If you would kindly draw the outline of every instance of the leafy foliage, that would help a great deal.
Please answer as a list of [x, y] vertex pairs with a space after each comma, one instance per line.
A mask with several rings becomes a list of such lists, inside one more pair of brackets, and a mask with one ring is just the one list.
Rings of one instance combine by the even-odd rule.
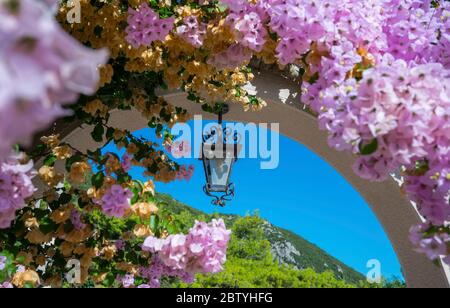
[[[256, 214], [243, 217], [235, 215], [225, 215], [215, 214], [209, 215], [176, 201], [170, 195], [157, 195], [165, 203], [164, 207], [172, 212], [180, 222], [187, 226], [191, 225], [196, 220], [208, 221], [208, 219], [220, 217], [226, 221], [228, 227], [231, 227], [232, 235], [227, 254], [227, 261], [223, 272], [213, 275], [197, 275], [195, 283], [190, 286], [195, 288], [204, 287], [237, 288], [350, 288], [359, 287], [368, 288], [381, 287], [385, 288], [389, 287], [396, 288], [405, 286], [399, 279], [392, 282], [386, 280], [380, 285], [373, 285], [365, 282], [363, 276], [327, 254], [316, 246], [308, 242], [299, 236], [291, 232], [277, 227], [273, 227], [285, 238], [302, 252], [302, 256], [297, 260], [298, 264], [306, 264], [300, 269], [292, 264], [283, 264], [275, 260], [271, 251], [272, 243], [280, 239], [275, 236], [268, 235], [266, 228], [270, 224]], [[344, 270], [339, 277], [331, 270], [338, 266]], [[166, 286], [187, 287], [187, 285], [177, 282]], [[324, 267], [323, 262], [328, 262], [329, 268]]]

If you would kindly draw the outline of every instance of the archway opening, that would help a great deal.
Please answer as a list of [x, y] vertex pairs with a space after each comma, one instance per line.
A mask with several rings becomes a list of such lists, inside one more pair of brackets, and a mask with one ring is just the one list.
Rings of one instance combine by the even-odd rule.
[[[214, 207], [202, 190], [205, 181], [201, 162], [196, 158], [182, 158], [177, 160], [180, 164], [193, 165], [196, 170], [189, 182], [177, 181], [166, 184], [158, 183], [158, 192], [169, 194], [178, 201], [209, 214], [216, 213], [239, 215], [245, 215], [257, 212], [260, 216], [276, 226], [290, 231], [316, 246], [314, 250], [308, 245], [305, 251], [291, 252], [292, 264], [299, 266], [310, 266], [320, 272], [331, 270], [338, 276], [351, 279], [363, 278], [370, 269], [366, 266], [370, 260], [380, 262], [383, 278], [404, 280], [399, 261], [389, 240], [377, 218], [360, 195], [332, 166], [306, 147], [287, 137], [280, 135], [278, 144], [269, 144], [269, 151], [278, 146], [279, 154], [272, 150], [272, 155], [278, 155], [276, 164], [270, 169], [261, 169], [261, 162], [265, 160], [259, 156], [251, 159], [248, 145], [241, 155], [232, 175], [232, 181], [236, 187], [236, 197], [224, 208]], [[136, 131], [134, 135], [148, 138], [154, 136], [154, 130], [147, 128]], [[259, 137], [268, 136], [269, 140], [273, 133], [264, 128], [258, 128]], [[143, 169], [134, 168], [132, 177], [144, 179]], [[120, 152], [112, 145], [106, 147], [105, 151]], [[198, 152], [199, 146], [192, 144], [191, 155]], [[194, 121], [189, 121], [189, 127], [194, 131]], [[212, 121], [205, 121], [196, 125], [206, 125]], [[249, 139], [248, 133], [245, 139]]]

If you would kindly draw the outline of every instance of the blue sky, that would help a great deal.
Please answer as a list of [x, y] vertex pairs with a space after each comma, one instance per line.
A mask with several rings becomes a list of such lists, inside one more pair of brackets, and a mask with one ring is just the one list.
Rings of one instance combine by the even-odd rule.
[[[273, 170], [260, 170], [260, 159], [241, 159], [236, 163], [232, 176], [232, 181], [236, 187], [236, 194], [232, 202], [229, 202], [225, 208], [214, 207], [211, 203], [211, 199], [201, 191], [205, 181], [202, 162], [195, 159], [178, 159], [179, 164], [195, 164], [195, 172], [191, 181], [176, 181], [168, 184], [156, 183], [156, 188], [158, 192], [171, 194], [174, 198], [188, 205], [208, 213], [215, 212], [244, 215], [257, 209], [261, 216], [276, 225], [294, 232], [323, 249], [338, 259], [362, 273], [368, 272], [366, 265], [369, 259], [378, 259], [381, 263], [383, 276], [390, 278], [394, 276], [402, 278], [400, 264], [387, 237], [375, 216], [362, 198], [339, 173], [319, 157], [302, 145], [284, 136], [280, 136], [280, 155], [279, 166]], [[155, 140], [154, 133], [148, 128], [135, 133]], [[133, 170], [135, 178], [143, 178], [140, 170]], [[113, 151], [112, 147], [108, 146], [106, 150]]]

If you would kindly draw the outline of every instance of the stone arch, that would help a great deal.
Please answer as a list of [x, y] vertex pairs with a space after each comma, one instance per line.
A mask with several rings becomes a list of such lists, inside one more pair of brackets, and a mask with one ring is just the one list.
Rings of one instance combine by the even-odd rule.
[[[299, 100], [298, 84], [283, 76], [279, 72], [259, 71], [251, 85], [252, 89], [258, 91], [258, 96], [266, 100], [268, 106], [259, 112], [243, 112], [241, 106], [231, 105], [230, 111], [225, 115], [225, 120], [237, 122], [270, 123], [280, 123], [280, 133], [302, 144], [318, 155], [336, 169], [361, 195], [377, 217], [389, 238], [401, 264], [408, 287], [432, 287], [445, 288], [450, 286], [444, 269], [436, 266], [423, 255], [415, 252], [408, 239], [409, 228], [420, 221], [419, 215], [411, 205], [409, 200], [400, 194], [399, 186], [393, 179], [380, 183], [372, 183], [359, 178], [353, 171], [351, 167], [355, 158], [345, 153], [335, 151], [328, 146], [326, 133], [319, 130], [316, 118], [306, 110]], [[76, 123], [68, 125], [57, 125], [55, 130], [62, 135], [64, 141], [69, 142], [81, 150], [99, 147], [90, 137], [91, 127], [84, 126], [78, 127]], [[147, 126], [147, 121], [136, 111], [115, 111], [111, 113], [110, 123], [115, 127], [135, 131]], [[201, 114], [204, 119], [215, 119], [215, 116], [202, 111], [201, 106], [188, 101], [185, 93], [178, 91], [160, 93], [170, 103], [187, 109], [190, 114]], [[37, 162], [38, 167], [43, 162]]]

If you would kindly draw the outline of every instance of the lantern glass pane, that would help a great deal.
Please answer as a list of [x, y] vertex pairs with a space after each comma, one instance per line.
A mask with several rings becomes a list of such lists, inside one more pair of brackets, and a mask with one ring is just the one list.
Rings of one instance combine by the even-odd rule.
[[234, 162], [234, 158], [230, 157], [224, 158], [216, 158], [207, 161], [208, 173], [207, 171], [208, 177], [208, 182], [210, 190], [216, 192], [226, 192], [233, 162]]

